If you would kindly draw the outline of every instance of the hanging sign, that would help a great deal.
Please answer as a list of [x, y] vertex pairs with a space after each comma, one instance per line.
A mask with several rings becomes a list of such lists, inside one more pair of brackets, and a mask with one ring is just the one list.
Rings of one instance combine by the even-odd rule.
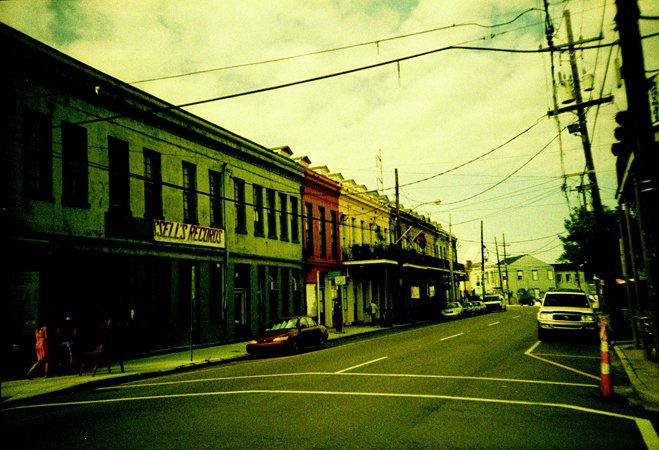
[[155, 241], [188, 245], [194, 245], [221, 248], [225, 248], [225, 239], [224, 230], [195, 225], [172, 222], [161, 220], [154, 220], [153, 225], [153, 235]]

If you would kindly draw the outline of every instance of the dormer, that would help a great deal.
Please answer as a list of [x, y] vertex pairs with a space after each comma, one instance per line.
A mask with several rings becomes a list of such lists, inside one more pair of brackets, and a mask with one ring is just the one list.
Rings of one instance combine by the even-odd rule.
[[290, 147], [286, 145], [287, 146], [278, 147], [271, 149], [273, 152], [281, 155], [290, 158], [292, 157], [293, 153], [292, 149]]
[[303, 156], [301, 157], [297, 157], [293, 158], [293, 160], [302, 166], [306, 168], [309, 168], [311, 161], [307, 156]]

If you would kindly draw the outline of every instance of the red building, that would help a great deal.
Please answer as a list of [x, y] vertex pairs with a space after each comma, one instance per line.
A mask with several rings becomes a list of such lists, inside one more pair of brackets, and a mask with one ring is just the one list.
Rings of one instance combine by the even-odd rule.
[[340, 302], [337, 301], [339, 294], [335, 284], [335, 279], [340, 273], [341, 252], [339, 230], [339, 206], [340, 184], [328, 177], [329, 171], [327, 167], [310, 167], [311, 162], [308, 157], [293, 158], [305, 169], [305, 176], [302, 182], [302, 226], [304, 270], [304, 275], [306, 287], [307, 314], [317, 318], [319, 322], [328, 326], [336, 326], [332, 318], [336, 308], [340, 308]]

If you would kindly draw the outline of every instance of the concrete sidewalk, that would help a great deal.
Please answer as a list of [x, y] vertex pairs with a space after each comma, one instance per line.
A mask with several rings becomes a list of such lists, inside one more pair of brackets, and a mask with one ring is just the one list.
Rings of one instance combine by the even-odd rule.
[[632, 343], [619, 343], [613, 347], [625, 370], [634, 390], [640, 399], [644, 408], [648, 410], [659, 411], [659, 365], [655, 362], [648, 361], [645, 357], [642, 349], [634, 349]]
[[[124, 361], [124, 370], [122, 374], [119, 362], [112, 363], [110, 374], [105, 366], [99, 366], [95, 374], [92, 378], [93, 366], [86, 368], [82, 375], [55, 376], [47, 378], [22, 379], [2, 382], [1, 387], [2, 404], [15, 400], [23, 399], [91, 384], [104, 385], [127, 381], [156, 374], [187, 370], [248, 356], [246, 349], [246, 342], [235, 343], [197, 349], [193, 349], [192, 356], [188, 350]], [[391, 328], [369, 325], [344, 326], [342, 333], [329, 328], [329, 340], [341, 339], [359, 334], [376, 332], [386, 330]]]

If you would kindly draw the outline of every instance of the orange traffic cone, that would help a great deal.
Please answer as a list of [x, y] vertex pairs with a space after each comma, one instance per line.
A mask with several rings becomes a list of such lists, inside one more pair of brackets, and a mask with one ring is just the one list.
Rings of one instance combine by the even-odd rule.
[[601, 373], [600, 392], [602, 396], [612, 396], [612, 388], [610, 374], [610, 357], [608, 345], [607, 326], [608, 321], [603, 317], [600, 323], [601, 358]]

